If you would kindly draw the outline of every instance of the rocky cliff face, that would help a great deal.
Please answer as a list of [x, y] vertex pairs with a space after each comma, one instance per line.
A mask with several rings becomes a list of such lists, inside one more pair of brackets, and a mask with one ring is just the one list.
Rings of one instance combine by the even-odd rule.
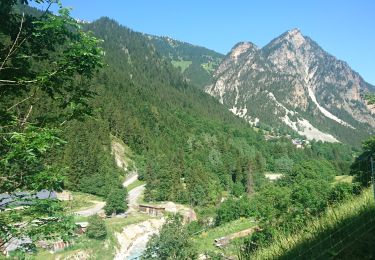
[[375, 88], [363, 80], [360, 75], [351, 69], [348, 64], [337, 59], [323, 50], [320, 46], [308, 37], [302, 35], [298, 29], [293, 29], [273, 40], [261, 49], [249, 42], [238, 43], [224, 59], [214, 74], [214, 84], [206, 87], [206, 92], [216, 97], [234, 113], [253, 124], [258, 122], [274, 127], [287, 127], [310, 139], [334, 142], [343, 141], [354, 143], [371, 132], [375, 126], [375, 109], [367, 105], [363, 98], [364, 92], [374, 92]]

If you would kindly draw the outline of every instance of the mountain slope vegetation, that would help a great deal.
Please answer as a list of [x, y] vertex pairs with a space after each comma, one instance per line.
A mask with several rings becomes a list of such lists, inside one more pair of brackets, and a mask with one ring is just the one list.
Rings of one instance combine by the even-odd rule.
[[183, 75], [190, 83], [201, 89], [208, 85], [213, 83], [213, 74], [224, 57], [225, 56], [212, 50], [206, 48], [175, 40], [169, 37], [163, 37], [148, 35], [149, 39], [159, 53], [171, 60], [174, 66], [180, 68]]

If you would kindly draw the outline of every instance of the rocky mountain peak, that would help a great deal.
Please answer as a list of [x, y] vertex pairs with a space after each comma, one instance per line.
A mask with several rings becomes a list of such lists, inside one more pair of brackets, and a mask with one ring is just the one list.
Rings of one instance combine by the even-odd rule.
[[282, 34], [278, 37], [272, 41], [266, 46], [265, 45], [265, 49], [270, 49], [284, 47], [284, 48], [291, 47], [296, 50], [307, 45], [308, 45], [308, 41], [307, 37], [304, 36], [298, 28], [294, 28]]
[[286, 34], [291, 37], [304, 37], [300, 29], [298, 28], [294, 28], [292, 29], [287, 31]]
[[344, 62], [337, 59], [323, 50], [318, 44], [308, 37], [303, 35], [299, 29], [291, 29], [276, 38], [259, 50], [254, 44], [247, 42], [241, 42], [235, 45], [214, 73], [214, 83], [206, 87], [206, 92], [213, 96], [217, 97], [220, 102], [227, 106], [230, 111], [252, 124], [256, 122], [279, 128], [285, 126], [310, 139], [333, 142], [344, 141], [355, 143], [368, 133], [372, 132], [375, 125], [375, 120], [371, 110], [363, 99], [363, 94], [374, 89]]
[[238, 59], [238, 57], [245, 53], [249, 52], [250, 51], [257, 51], [258, 49], [258, 47], [254, 44], [250, 42], [239, 42], [233, 47], [230, 53], [230, 57], [233, 59]]
[[298, 48], [305, 43], [306, 43], [306, 39], [305, 38], [302, 34], [299, 29], [293, 29], [287, 32], [288, 38], [289, 41], [297, 48]]

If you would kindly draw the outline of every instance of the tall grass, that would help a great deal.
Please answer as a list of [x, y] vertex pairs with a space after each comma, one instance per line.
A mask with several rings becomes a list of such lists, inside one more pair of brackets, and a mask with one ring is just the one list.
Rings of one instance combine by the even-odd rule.
[[340, 205], [334, 207], [330, 207], [322, 216], [308, 223], [298, 232], [288, 235], [281, 232], [275, 237], [275, 241], [270, 245], [259, 249], [253, 253], [251, 259], [323, 259], [336, 258], [345, 251], [347, 252], [361, 237], [371, 232], [375, 229], [375, 213], [374, 200], [372, 197], [372, 189], [367, 189], [360, 195], [349, 200]]

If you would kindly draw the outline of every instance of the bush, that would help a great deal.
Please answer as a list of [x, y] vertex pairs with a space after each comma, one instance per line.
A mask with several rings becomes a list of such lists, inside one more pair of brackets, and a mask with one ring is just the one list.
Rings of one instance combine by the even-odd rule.
[[126, 200], [127, 196], [127, 192], [125, 188], [114, 188], [108, 195], [106, 201], [106, 205], [104, 209], [107, 216], [108, 215], [123, 213], [127, 210], [127, 205]]
[[217, 210], [216, 212], [217, 214], [215, 220], [215, 224], [218, 226], [223, 224], [240, 218], [240, 217], [244, 217], [247, 218], [253, 216], [254, 214], [249, 198], [245, 196], [239, 199], [231, 198], [230, 198], [223, 202]]
[[141, 259], [179, 259], [184, 260], [193, 259], [197, 259], [198, 255], [192, 243], [186, 228], [182, 223], [182, 217], [179, 215], [175, 215], [168, 218], [163, 226], [160, 231], [158, 235], [153, 235], [147, 244], [147, 247], [143, 254]]
[[306, 179], [292, 186], [292, 192], [291, 196], [292, 204], [294, 208], [294, 214], [297, 218], [306, 220], [310, 216], [316, 216], [325, 210], [327, 206], [327, 200], [328, 200], [331, 188], [329, 182], [324, 180], [316, 179]]
[[251, 258], [250, 257], [251, 253], [252, 253], [260, 247], [262, 247], [268, 245], [272, 240], [276, 233], [276, 230], [271, 227], [264, 227], [259, 231], [255, 232], [252, 236], [245, 238], [241, 255], [243, 255], [245, 259]]
[[98, 215], [95, 215], [89, 218], [89, 226], [88, 226], [86, 234], [89, 238], [101, 240], [106, 238], [107, 235], [107, 231], [104, 220], [99, 217]]
[[350, 183], [340, 182], [342, 183], [337, 183], [332, 189], [330, 193], [329, 200], [330, 203], [337, 203], [345, 200], [349, 198], [353, 195], [354, 190], [354, 186]]
[[204, 228], [204, 227], [201, 222], [195, 221], [190, 222], [187, 226], [186, 224], [186, 227], [187, 231], [189, 235], [193, 235], [203, 230]]
[[355, 182], [353, 183], [352, 184], [353, 190], [353, 194], [356, 195], [360, 195], [363, 189], [362, 190], [362, 186], [361, 183]]

